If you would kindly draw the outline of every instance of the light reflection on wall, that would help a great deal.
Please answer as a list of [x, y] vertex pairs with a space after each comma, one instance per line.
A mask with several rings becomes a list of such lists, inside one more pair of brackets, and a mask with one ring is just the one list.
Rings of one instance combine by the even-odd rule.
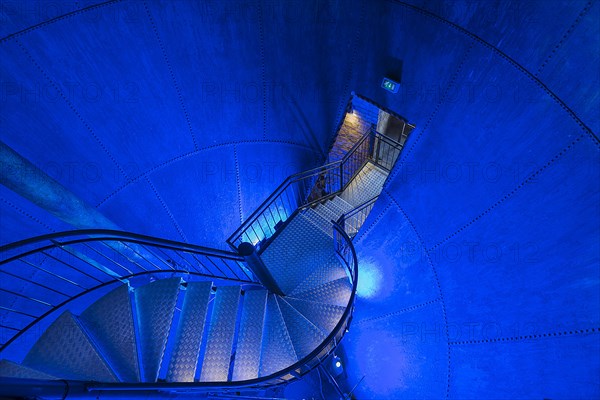
[[381, 294], [380, 291], [382, 284], [383, 277], [379, 268], [372, 262], [359, 262], [360, 267], [359, 270], [359, 274], [357, 292], [357, 296], [361, 298], [370, 299], [375, 297]]

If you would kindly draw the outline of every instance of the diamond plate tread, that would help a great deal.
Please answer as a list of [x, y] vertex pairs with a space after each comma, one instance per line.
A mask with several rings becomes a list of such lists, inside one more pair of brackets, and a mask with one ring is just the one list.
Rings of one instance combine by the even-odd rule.
[[289, 295], [295, 297], [299, 294], [308, 291], [328, 282], [347, 277], [344, 267], [340, 263], [333, 250], [332, 250], [330, 258], [325, 262], [320, 265], [293, 290]]
[[33, 379], [48, 380], [56, 380], [59, 379], [55, 377], [34, 369], [26, 367], [8, 360], [0, 360], [0, 377], [7, 378]]
[[349, 277], [345, 277], [325, 283], [308, 291], [297, 293], [294, 297], [307, 300], [342, 306], [342, 307], [346, 307], [350, 298], [352, 287], [348, 278]]
[[139, 382], [140, 378], [136, 342], [131, 304], [127, 285], [122, 285], [101, 298], [85, 310], [79, 318], [82, 324], [102, 354], [108, 361], [122, 382]]
[[171, 326], [180, 284], [180, 278], [171, 278], [156, 281], [136, 289], [135, 298], [137, 310], [140, 348], [144, 374], [143, 382], [155, 382], [158, 376]]
[[277, 300], [290, 337], [297, 357], [299, 360], [306, 356], [316, 349], [326, 338], [323, 332], [303, 315], [286, 302], [284, 298], [278, 297]]
[[365, 202], [380, 194], [384, 183], [387, 177], [387, 173], [382, 170], [371, 163], [367, 163], [352, 180], [340, 197], [347, 202], [355, 207], [360, 205]]
[[265, 315], [268, 291], [264, 290], [254, 290], [252, 291], [247, 291], [244, 296], [243, 306], [238, 339], [236, 347], [232, 381], [238, 381], [252, 379], [258, 377], [260, 366], [261, 346], [263, 334], [263, 326]]
[[286, 296], [285, 301], [292, 306], [314, 324], [320, 328], [325, 335], [329, 335], [341, 318], [345, 310], [345, 307], [303, 300]]
[[51, 324], [34, 345], [25, 358], [22, 364], [27, 367], [41, 371], [61, 379], [67, 379], [106, 382], [117, 382], [116, 377], [99, 354], [72, 314], [67, 310]]
[[260, 370], [260, 376], [264, 377], [279, 371], [293, 364], [298, 360], [276, 299], [275, 294], [270, 294], [268, 298], [264, 334], [262, 345], [262, 352]]
[[232, 351], [237, 316], [239, 303], [240, 291], [240, 286], [225, 286], [217, 288], [207, 339], [207, 343], [202, 366], [200, 381], [205, 382], [224, 382], [228, 380], [228, 376]]
[[283, 292], [287, 293], [294, 289], [301, 281], [319, 265], [328, 259], [333, 247], [333, 240], [314, 225], [303, 214], [298, 214], [286, 227], [281, 233], [265, 251], [262, 255], [262, 259]]
[[305, 210], [303, 214], [307, 219], [310, 222], [320, 230], [331, 238], [333, 237], [333, 229], [331, 223], [326, 220], [314, 210], [310, 208]]
[[167, 381], [172, 382], [193, 382], [195, 376], [206, 318], [209, 300], [212, 287], [212, 282], [209, 281], [205, 282], [192, 282], [188, 283], [176, 334], [174, 346], [167, 374]]

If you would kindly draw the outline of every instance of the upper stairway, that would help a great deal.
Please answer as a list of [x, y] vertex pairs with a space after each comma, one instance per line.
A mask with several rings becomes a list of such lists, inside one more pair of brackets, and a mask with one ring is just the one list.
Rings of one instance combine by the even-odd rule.
[[[20, 379], [35, 379], [37, 383], [65, 379], [72, 388], [79, 382], [84, 391], [105, 390], [171, 390], [173, 385], [191, 390], [225, 390], [266, 387], [300, 377], [322, 362], [334, 349], [350, 324], [357, 282], [358, 266], [351, 240], [367, 217], [401, 149], [400, 145], [375, 132], [368, 132], [341, 161], [287, 179], [227, 241], [238, 252], [226, 252], [138, 235], [112, 231], [75, 231], [34, 238], [0, 248], [3, 282], [25, 285], [22, 294], [0, 285], [0, 313], [19, 316], [20, 325], [11, 328], [9, 340], [2, 344], [0, 367], [1, 396], [16, 383], [19, 390], [24, 390]], [[9, 351], [28, 342], [32, 342], [24, 353]], [[43, 326], [47, 324], [40, 337], [32, 333], [32, 327]], [[242, 246], [251, 247], [252, 253], [241, 251]]]

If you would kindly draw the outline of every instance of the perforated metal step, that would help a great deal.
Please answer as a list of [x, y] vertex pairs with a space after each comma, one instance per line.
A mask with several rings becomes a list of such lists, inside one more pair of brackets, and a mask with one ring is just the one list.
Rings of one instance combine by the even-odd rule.
[[7, 378], [33, 379], [48, 380], [56, 380], [59, 379], [55, 377], [34, 369], [26, 367], [8, 360], [0, 360], [0, 377]]
[[260, 366], [261, 349], [263, 334], [263, 325], [265, 317], [267, 297], [268, 293], [266, 290], [254, 290], [246, 292], [244, 296], [242, 313], [237, 344], [235, 351], [235, 356], [232, 380], [236, 381], [252, 379], [258, 377]]
[[306, 275], [311, 273], [318, 265], [328, 259], [333, 247], [332, 239], [321, 231], [302, 214], [298, 214], [286, 227], [262, 255], [263, 261], [284, 293], [292, 291], [303, 279]]
[[206, 319], [206, 315], [212, 287], [212, 282], [190, 282], [187, 286], [185, 293], [184, 301], [177, 329], [174, 346], [167, 375], [167, 380], [171, 382], [193, 382], [198, 362], [200, 347]]
[[367, 163], [352, 180], [340, 197], [348, 203], [355, 207], [360, 205], [376, 196], [380, 194], [384, 183], [387, 177], [387, 173], [378, 167], [371, 163]]
[[101, 298], [85, 310], [79, 318], [83, 325], [101, 353], [108, 361], [121, 381], [126, 382], [139, 382], [140, 378], [136, 343], [131, 304], [127, 285], [122, 285]]
[[207, 340], [207, 345], [202, 366], [200, 381], [207, 382], [227, 382], [231, 358], [240, 293], [240, 286], [224, 286], [217, 289], [214, 302], [215, 302], [211, 318]]
[[156, 281], [136, 289], [134, 293], [137, 310], [139, 339], [143, 374], [143, 382], [156, 382], [159, 373], [171, 326], [181, 278], [171, 278]]
[[323, 332], [303, 315], [286, 302], [284, 298], [277, 297], [278, 303], [297, 357], [299, 360], [308, 355], [313, 351], [324, 341], [326, 337]]
[[338, 208], [341, 212], [343, 214], [348, 212], [354, 208], [351, 204], [348, 203], [340, 197], [339, 196], [335, 196], [331, 201], [334, 205], [338, 207]]
[[92, 380], [102, 382], [117, 382], [116, 377], [99, 354], [72, 314], [66, 311], [52, 323], [32, 348], [25, 358], [22, 364], [27, 367], [43, 372], [61, 379], [86, 380]]
[[314, 210], [309, 208], [303, 212], [303, 216], [316, 227], [331, 238], [333, 237], [333, 231], [332, 224], [324, 218]]
[[284, 300], [305, 316], [310, 321], [321, 329], [325, 335], [328, 335], [335, 327], [341, 318], [345, 310], [345, 307], [298, 299], [296, 298], [286, 297]]
[[264, 335], [262, 346], [262, 353], [260, 371], [260, 377], [267, 376], [291, 365], [298, 360], [276, 299], [274, 294], [270, 294], [268, 298]]

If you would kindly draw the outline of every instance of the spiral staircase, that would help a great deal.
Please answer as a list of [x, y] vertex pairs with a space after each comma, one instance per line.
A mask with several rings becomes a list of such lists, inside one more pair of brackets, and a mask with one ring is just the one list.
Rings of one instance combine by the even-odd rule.
[[359, 269], [351, 239], [364, 222], [403, 146], [371, 129], [339, 161], [289, 177], [227, 241], [234, 251], [222, 251], [130, 233], [104, 230], [72, 231], [32, 238], [0, 248], [0, 313], [11, 318], [15, 326], [2, 325], [3, 337], [0, 353], [0, 396], [46, 397], [91, 396], [95, 393], [137, 394], [148, 391], [210, 393], [239, 393], [244, 390], [265, 388], [295, 380], [321, 364], [335, 348], [350, 325]]

